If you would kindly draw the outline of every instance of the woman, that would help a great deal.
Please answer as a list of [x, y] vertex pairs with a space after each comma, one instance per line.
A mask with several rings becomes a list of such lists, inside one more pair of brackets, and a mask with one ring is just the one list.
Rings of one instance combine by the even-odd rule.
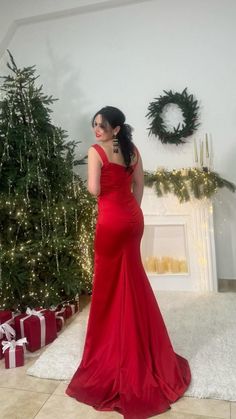
[[95, 259], [92, 298], [86, 338], [82, 360], [67, 389], [67, 394], [101, 411], [114, 410], [122, 414], [125, 419], [145, 419], [169, 409], [171, 404], [183, 395], [190, 382], [191, 373], [187, 361], [175, 353], [172, 346], [156, 300], [142, 264], [140, 252], [140, 243], [144, 229], [143, 216], [140, 206], [143, 193], [143, 175], [142, 160], [137, 148], [132, 142], [131, 127], [125, 123], [125, 116], [119, 109], [108, 106], [95, 113], [92, 123], [95, 135], [98, 143], [90, 147], [88, 154], [88, 191], [98, 198], [98, 214], [95, 238]]

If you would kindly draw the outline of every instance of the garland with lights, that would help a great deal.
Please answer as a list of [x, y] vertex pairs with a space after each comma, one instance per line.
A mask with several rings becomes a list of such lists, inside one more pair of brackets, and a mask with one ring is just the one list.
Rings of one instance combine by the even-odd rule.
[[[186, 87], [182, 93], [174, 93], [170, 90], [171, 91], [164, 91], [165, 95], [155, 99], [154, 101], [149, 104], [148, 109], [147, 118], [151, 120], [149, 128], [149, 135], [153, 134], [153, 135], [158, 137], [162, 143], [178, 144], [185, 143], [184, 138], [192, 135], [199, 125], [198, 120], [198, 112], [199, 108], [197, 100], [193, 99], [193, 95], [188, 95]], [[173, 127], [173, 131], [168, 131], [166, 127], [165, 123], [163, 119], [163, 112], [165, 107], [170, 104], [174, 104], [178, 106], [181, 110], [183, 115], [184, 121], [181, 128], [179, 123], [177, 127]]]
[[88, 192], [84, 182], [72, 169], [80, 162], [75, 160], [75, 142], [66, 140], [66, 132], [52, 124], [50, 116], [51, 111], [50, 106], [55, 99], [42, 93], [42, 87], [36, 87], [35, 66], [19, 69], [10, 53], [10, 61], [7, 66], [11, 71], [10, 75], [4, 78], [1, 88], [2, 94], [0, 101], [0, 309], [14, 309], [39, 306], [49, 307], [83, 292], [90, 292], [92, 287], [93, 263], [93, 244], [96, 215], [96, 201]]
[[195, 168], [182, 169], [169, 171], [162, 169], [152, 172], [144, 171], [144, 180], [145, 186], [154, 187], [158, 197], [161, 197], [166, 194], [171, 193], [177, 196], [180, 202], [181, 203], [189, 201], [193, 197], [197, 199], [211, 198], [216, 193], [219, 188], [225, 187], [234, 193], [236, 190], [236, 185], [228, 181], [215, 172], [209, 171], [207, 169], [203, 170]]

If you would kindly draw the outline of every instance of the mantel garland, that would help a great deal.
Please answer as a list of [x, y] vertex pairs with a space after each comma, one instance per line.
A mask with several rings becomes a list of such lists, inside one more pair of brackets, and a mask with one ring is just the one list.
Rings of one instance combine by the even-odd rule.
[[[149, 104], [148, 108], [148, 112], [146, 117], [151, 120], [149, 128], [149, 136], [153, 134], [153, 135], [158, 137], [162, 143], [167, 143], [179, 145], [185, 143], [184, 138], [191, 136], [198, 127], [199, 126], [198, 117], [198, 112], [199, 108], [197, 100], [194, 99], [192, 94], [188, 95], [186, 87], [182, 93], [173, 93], [172, 90], [168, 91], [164, 91], [165, 95], [155, 99], [154, 101]], [[178, 106], [181, 110], [183, 115], [184, 121], [180, 128], [180, 122], [178, 126], [173, 128], [173, 131], [168, 131], [162, 116], [163, 110], [165, 106], [170, 104], [174, 104]]]
[[229, 181], [223, 178], [217, 172], [210, 171], [206, 168], [202, 170], [197, 168], [186, 168], [171, 171], [160, 169], [154, 172], [144, 171], [144, 178], [145, 186], [152, 187], [154, 186], [157, 196], [161, 197], [166, 194], [171, 193], [177, 196], [180, 202], [181, 203], [189, 201], [193, 197], [200, 200], [206, 198], [211, 198], [216, 193], [219, 188], [226, 187], [232, 192], [236, 192], [236, 185]]

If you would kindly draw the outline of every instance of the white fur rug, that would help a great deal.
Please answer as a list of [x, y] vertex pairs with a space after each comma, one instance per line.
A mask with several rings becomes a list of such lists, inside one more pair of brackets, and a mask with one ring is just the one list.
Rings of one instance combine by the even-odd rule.
[[[204, 294], [188, 292], [160, 291], [155, 293], [158, 302], [166, 324], [175, 352], [188, 359], [192, 374], [192, 382], [185, 395], [201, 398], [211, 398], [236, 401], [236, 293], [222, 293]], [[36, 377], [55, 379], [70, 379], [77, 367], [81, 359], [83, 348], [89, 309], [88, 305], [64, 331], [42, 354], [32, 367], [28, 369], [27, 373]]]

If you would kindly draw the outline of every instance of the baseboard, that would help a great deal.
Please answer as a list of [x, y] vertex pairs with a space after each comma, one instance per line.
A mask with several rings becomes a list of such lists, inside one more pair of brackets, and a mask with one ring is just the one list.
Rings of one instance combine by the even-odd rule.
[[221, 292], [236, 292], [236, 279], [218, 279], [218, 291]]

